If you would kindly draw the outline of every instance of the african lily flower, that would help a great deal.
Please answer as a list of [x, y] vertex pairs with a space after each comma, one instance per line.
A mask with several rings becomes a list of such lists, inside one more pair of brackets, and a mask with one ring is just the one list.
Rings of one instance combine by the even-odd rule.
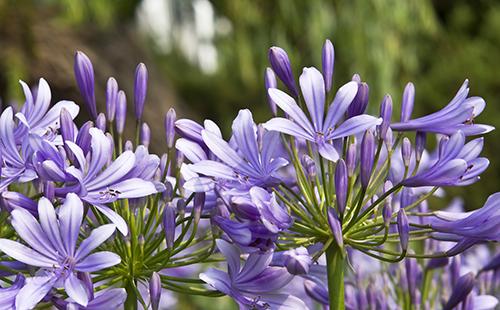
[[291, 295], [279, 293], [278, 290], [284, 287], [294, 277], [283, 267], [269, 267], [272, 259], [272, 252], [255, 252], [249, 255], [244, 265], [241, 265], [240, 252], [238, 248], [223, 240], [218, 239], [217, 242], [217, 247], [225, 257], [227, 261], [228, 269], [227, 273], [210, 267], [206, 272], [200, 274], [200, 278], [214, 288], [232, 297], [242, 308], [261, 309], [307, 309], [304, 303], [299, 299]]
[[450, 137], [443, 137], [440, 142], [438, 158], [436, 162], [425, 169], [416, 173], [416, 175], [402, 181], [403, 185], [408, 187], [431, 186], [460, 186], [472, 184], [478, 180], [480, 174], [488, 167], [489, 162], [486, 158], [478, 157], [483, 148], [483, 138], [473, 140], [465, 144], [465, 134], [460, 130]]
[[121, 260], [119, 256], [111, 252], [103, 251], [89, 254], [96, 248], [109, 238], [115, 232], [115, 226], [111, 224], [101, 226], [93, 230], [89, 237], [81, 242], [77, 250], [77, 243], [80, 229], [83, 219], [83, 204], [76, 194], [70, 193], [66, 197], [57, 214], [52, 204], [45, 198], [41, 198], [38, 205], [39, 222], [28, 211], [21, 209], [12, 210], [12, 225], [20, 237], [29, 246], [7, 239], [0, 239], [0, 250], [9, 256], [28, 265], [41, 268], [36, 276], [26, 280], [26, 284], [17, 294], [15, 304], [17, 309], [31, 309], [50, 292], [53, 287], [57, 287], [62, 283], [68, 296], [80, 305], [85, 307], [88, 303], [89, 297], [82, 281], [77, 278], [76, 272], [95, 272], [118, 264]]
[[414, 131], [438, 133], [451, 135], [461, 129], [465, 136], [483, 134], [491, 131], [495, 128], [488, 125], [474, 124], [474, 119], [482, 112], [486, 105], [484, 100], [479, 97], [467, 97], [469, 92], [469, 83], [467, 79], [458, 91], [454, 98], [442, 109], [434, 113], [415, 119], [409, 119], [413, 107], [414, 95], [414, 89], [412, 84], [406, 87], [403, 97], [402, 111], [403, 111], [401, 122], [391, 124], [391, 128], [396, 131]]
[[355, 82], [350, 82], [341, 87], [329, 107], [326, 116], [324, 115], [325, 97], [325, 87], [322, 74], [315, 68], [304, 68], [302, 75], [300, 77], [300, 84], [303, 96], [311, 119], [302, 111], [293, 98], [282, 91], [274, 88], [268, 90], [270, 98], [288, 115], [290, 119], [278, 117], [270, 120], [263, 125], [268, 130], [281, 132], [292, 136], [313, 142], [318, 148], [318, 152], [325, 158], [332, 161], [336, 161], [340, 156], [334, 146], [330, 142], [333, 140], [357, 134], [362, 132], [381, 123], [381, 119], [371, 116], [363, 114], [348, 119], [340, 124], [340, 122], [349, 106], [356, 95], [359, 85]]
[[226, 142], [219, 135], [205, 129], [201, 132], [203, 141], [208, 148], [220, 161], [210, 160], [202, 160], [190, 166], [191, 170], [197, 173], [213, 177], [222, 181], [221, 185], [229, 186], [229, 184], [237, 185], [236, 187], [249, 188], [253, 186], [271, 186], [279, 183], [280, 179], [277, 173], [279, 169], [286, 165], [288, 161], [279, 156], [279, 137], [276, 133], [268, 132], [264, 133], [259, 144], [255, 123], [253, 121], [251, 112], [248, 110], [241, 110], [233, 123], [233, 144]]

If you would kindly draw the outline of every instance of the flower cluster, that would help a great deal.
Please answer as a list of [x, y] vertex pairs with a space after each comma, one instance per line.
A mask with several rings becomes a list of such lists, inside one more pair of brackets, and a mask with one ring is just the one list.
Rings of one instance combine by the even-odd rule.
[[[75, 54], [75, 78], [92, 121], [77, 125], [74, 120], [81, 110], [73, 101], [60, 101], [51, 107], [51, 90], [43, 78], [34, 90], [21, 81], [26, 101], [22, 108], [8, 107], [0, 114], [0, 218], [9, 222], [0, 229], [0, 305], [2, 309], [31, 309], [40, 304], [51, 304], [60, 309], [144, 308], [155, 309], [175, 308], [175, 293], [212, 297], [229, 296], [243, 309], [308, 309], [319, 303], [334, 309], [454, 308], [461, 304], [463, 309], [488, 309], [496, 307], [500, 266], [499, 255], [481, 265], [466, 262], [476, 256], [461, 253], [472, 247], [490, 254], [489, 242], [500, 242], [500, 193], [490, 195], [483, 207], [469, 213], [452, 210], [437, 210], [428, 198], [444, 196], [446, 187], [466, 186], [478, 181], [490, 162], [481, 155], [484, 140], [479, 136], [493, 130], [493, 126], [476, 124], [474, 120], [486, 106], [481, 97], [469, 97], [469, 84], [466, 80], [453, 99], [440, 111], [412, 119], [416, 88], [410, 82], [403, 91], [400, 120], [394, 123], [392, 96], [384, 96], [375, 116], [368, 113], [375, 108], [370, 104], [369, 87], [358, 74], [336, 90], [334, 86], [334, 47], [327, 39], [322, 52], [322, 70], [312, 67], [304, 68], [297, 82], [285, 50], [273, 46], [269, 51], [270, 68], [265, 71], [267, 98], [274, 117], [261, 124], [255, 123], [250, 109], [241, 110], [233, 121], [230, 136], [225, 137], [216, 123], [207, 119], [202, 123], [178, 118], [173, 108], [166, 112], [164, 126], [166, 153], [160, 156], [149, 153], [150, 127], [142, 119], [147, 96], [148, 69], [141, 63], [135, 71], [134, 95], [135, 137], [126, 140], [127, 97], [114, 78], [107, 80], [105, 112], [100, 114], [94, 91], [94, 70], [90, 59], [80, 51]], [[435, 136], [437, 144], [427, 142], [429, 136]]]

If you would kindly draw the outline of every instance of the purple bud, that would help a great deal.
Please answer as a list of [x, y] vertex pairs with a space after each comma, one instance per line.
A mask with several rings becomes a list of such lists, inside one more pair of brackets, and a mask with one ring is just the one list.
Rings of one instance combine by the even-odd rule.
[[380, 107], [380, 116], [382, 119], [382, 123], [379, 127], [379, 132], [380, 138], [384, 139], [386, 136], [387, 131], [390, 126], [393, 105], [391, 96], [389, 95], [385, 95]]
[[368, 186], [370, 179], [374, 162], [375, 152], [375, 140], [372, 133], [369, 129], [363, 137], [361, 148], [361, 160], [360, 173], [361, 183], [362, 187], [366, 189]]
[[115, 124], [117, 132], [121, 135], [123, 133], [125, 125], [126, 119], [127, 107], [126, 96], [124, 92], [125, 91], [120, 90], [118, 93], [117, 97], [116, 108], [116, 114], [115, 116], [116, 120], [116, 124]]
[[60, 121], [60, 132], [62, 137], [64, 141], [69, 141], [73, 142], [75, 138], [75, 126], [71, 115], [64, 107], [62, 110], [61, 108]]
[[357, 144], [353, 143], [348, 146], [346, 157], [346, 164], [349, 178], [350, 176], [351, 178], [354, 174], [356, 167], [356, 154], [357, 152], [356, 145]]
[[411, 158], [412, 148], [410, 140], [406, 137], [403, 140], [401, 149], [403, 161], [405, 167], [408, 167], [410, 163]]
[[168, 249], [172, 249], [174, 244], [175, 236], [175, 231], [176, 227], [175, 222], [176, 213], [176, 209], [172, 202], [168, 202], [165, 206], [165, 208], [163, 212], [163, 227], [165, 235], [167, 247]]
[[352, 81], [354, 81], [360, 83], [361, 83], [361, 79], [360, 75], [356, 73], [356, 75], [355, 73], [352, 77]]
[[312, 259], [305, 247], [298, 247], [300, 248], [292, 249], [287, 251], [283, 254], [284, 260], [284, 264], [290, 274], [297, 275], [303, 275], [308, 273], [309, 269], [312, 264]]
[[140, 135], [141, 139], [141, 144], [145, 146], [146, 147], [148, 147], [150, 143], [151, 135], [150, 127], [144, 122], [141, 127]]
[[161, 288], [162, 288], [161, 284], [161, 280], [159, 275], [157, 272], [153, 272], [151, 278], [149, 282], [149, 289], [151, 305], [152, 310], [158, 310], [159, 308], [160, 299], [161, 295]]
[[368, 104], [369, 96], [369, 88], [368, 84], [362, 82], [358, 84], [358, 89], [357, 93], [352, 102], [349, 106], [347, 110], [348, 119], [349, 118], [350, 118], [364, 113]]
[[409, 121], [412, 113], [414, 104], [415, 90], [414, 86], [411, 82], [406, 85], [406, 86], [404, 90], [402, 102], [401, 113], [401, 117], [400, 121], [405, 122]]
[[337, 163], [334, 179], [335, 183], [335, 188], [337, 205], [337, 209], [340, 215], [344, 214], [345, 209], [347, 200], [348, 180], [347, 172], [347, 168], [345, 163], [343, 159], [340, 159]]
[[388, 151], [392, 150], [393, 144], [393, 132], [391, 128], [389, 127], [384, 138], [384, 142]]
[[446, 310], [451, 310], [461, 302], [465, 300], [474, 287], [475, 283], [475, 278], [473, 273], [469, 272], [458, 279], [456, 284], [453, 288], [452, 294], [451, 295], [443, 309]]
[[197, 123], [189, 119], [180, 119], [175, 122], [175, 124], [176, 132], [182, 137], [193, 141], [201, 145], [205, 145], [203, 140], [201, 136], [201, 133], [204, 129], [204, 127]]
[[133, 151], [134, 147], [132, 141], [128, 140], [126, 141], [125, 142], [124, 147], [124, 151]]
[[170, 108], [165, 116], [164, 125], [165, 129], [165, 133], [167, 146], [169, 149], [173, 147], [175, 138], [175, 131], [176, 113], [174, 109]]
[[2, 205], [7, 208], [7, 211], [11, 211], [16, 208], [22, 208], [27, 210], [33, 214], [37, 214], [38, 210], [37, 203], [31, 199], [21, 193], [8, 191], [1, 192]]
[[265, 87], [269, 106], [273, 115], [276, 116], [277, 114], [277, 108], [276, 104], [270, 97], [267, 91], [268, 89], [273, 88], [277, 88], [277, 82], [276, 77], [272, 69], [268, 67], [269, 68], [266, 68], [264, 80], [265, 82]]
[[328, 292], [324, 285], [321, 284], [323, 283], [317, 283], [320, 281], [313, 281], [314, 277], [310, 280], [308, 279], [304, 281], [304, 289], [308, 296], [320, 303], [324, 305], [328, 305], [329, 301]]
[[448, 265], [449, 261], [449, 258], [447, 257], [437, 257], [429, 260], [426, 266], [427, 271], [428, 270], [431, 270], [444, 267]]
[[404, 209], [405, 208], [401, 208], [398, 213], [397, 220], [397, 224], [399, 235], [401, 247], [403, 251], [406, 251], [408, 247], [409, 237], [409, 225], [408, 218]]
[[285, 85], [296, 99], [298, 96], [298, 92], [297, 88], [292, 71], [290, 61], [286, 52], [282, 48], [278, 47], [271, 47], [269, 50], [268, 56], [272, 69]]
[[324, 44], [323, 46], [322, 53], [322, 68], [325, 85], [325, 89], [327, 92], [331, 90], [332, 85], [332, 81], [334, 69], [334, 60], [335, 56], [334, 47], [330, 40], [327, 39]]
[[55, 186], [54, 182], [48, 181], [44, 183], [44, 185], [43, 192], [45, 197], [50, 200], [53, 201], [55, 197]]
[[343, 248], [343, 239], [342, 226], [336, 214], [336, 211], [332, 208], [328, 208], [328, 222], [332, 233], [335, 240], [337, 244], [340, 248]]
[[119, 91], [117, 81], [112, 77], [110, 78], [109, 78], [107, 82], [106, 95], [106, 116], [108, 121], [110, 122], [114, 121], [115, 118], [116, 104], [118, 92]]
[[426, 140], [426, 133], [424, 132], [417, 132], [416, 134], [415, 147], [415, 151], [416, 161], [420, 161], [424, 150], [425, 150]]
[[311, 180], [312, 180], [316, 177], [317, 173], [316, 165], [314, 160], [309, 156], [305, 154], [304, 154], [301, 159], [301, 162], [304, 169], [307, 177]]
[[135, 73], [134, 95], [135, 115], [137, 120], [142, 119], [147, 90], [148, 76], [148, 72], [146, 66], [141, 62], [137, 67]]
[[84, 154], [86, 154], [90, 151], [91, 141], [91, 136], [89, 132], [90, 128], [94, 127], [93, 126], [93, 122], [92, 121], [88, 121], [81, 126], [76, 138], [76, 144], [79, 145], [82, 150], [83, 150]]
[[74, 70], [75, 78], [81, 94], [82, 94], [91, 117], [94, 119], [97, 117], [97, 113], [94, 90], [94, 72], [92, 64], [89, 58], [81, 51], [77, 51], [75, 55]]
[[194, 195], [193, 204], [193, 211], [194, 223], [198, 223], [200, 219], [201, 215], [205, 202], [205, 196], [206, 196], [204, 192], [199, 192], [201, 193], [197, 193]]
[[384, 225], [388, 227], [391, 221], [393, 211], [391, 203], [389, 203], [386, 199], [386, 201], [384, 204], [383, 211], [382, 209], [383, 215]]
[[106, 118], [104, 114], [105, 113], [99, 113], [99, 114], [96, 119], [96, 127], [102, 131], [105, 132], [106, 130]]

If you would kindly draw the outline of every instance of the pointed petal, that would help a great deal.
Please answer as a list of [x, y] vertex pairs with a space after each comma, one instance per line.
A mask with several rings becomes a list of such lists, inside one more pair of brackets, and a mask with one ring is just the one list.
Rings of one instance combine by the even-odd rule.
[[220, 178], [232, 180], [236, 180], [235, 173], [233, 169], [226, 165], [222, 163], [210, 160], [204, 160], [189, 166], [189, 169], [197, 173], [218, 178]]
[[244, 156], [253, 166], [256, 170], [260, 166], [259, 151], [256, 140], [257, 138], [255, 130], [255, 125], [251, 113], [248, 109], [244, 109], [239, 111], [238, 115], [233, 122], [232, 127], [233, 135], [235, 139], [239, 149], [243, 154]]
[[228, 143], [216, 135], [208, 131], [204, 130], [203, 129], [202, 134], [203, 140], [212, 153], [214, 154], [221, 160], [230, 166], [234, 168], [241, 166], [243, 162], [242, 158], [234, 151]]
[[114, 211], [108, 207], [103, 205], [97, 204], [93, 204], [96, 208], [108, 218], [125, 237], [128, 233], [128, 228], [127, 224], [123, 218]]
[[103, 132], [96, 128], [90, 128], [89, 131], [91, 138], [92, 158], [89, 164], [87, 175], [85, 176], [84, 180], [92, 180], [100, 171], [109, 160], [110, 158], [110, 151], [111, 147], [110, 142]]
[[286, 113], [301, 127], [310, 135], [314, 135], [314, 129], [309, 120], [305, 114], [300, 108], [292, 97], [280, 90], [273, 88], [268, 89], [268, 93], [271, 99]]
[[40, 253], [29, 248], [17, 242], [7, 239], [0, 239], [0, 251], [15, 259], [28, 265], [39, 267], [43, 267], [50, 268], [58, 264], [57, 261], [48, 258]]
[[53, 245], [59, 252], [67, 255], [62, 241], [61, 234], [59, 229], [59, 225], [53, 205], [51, 204], [49, 200], [43, 197], [39, 200], [38, 205], [38, 213], [40, 221], [41, 226], [43, 230]]
[[101, 270], [118, 264], [121, 262], [121, 258], [117, 254], [107, 251], [103, 251], [101, 252], [97, 252], [92, 254], [88, 256], [84, 259], [76, 264], [75, 269], [82, 272], [93, 272]]
[[59, 209], [59, 215], [61, 236], [66, 249], [66, 253], [72, 256], [74, 255], [75, 248], [83, 218], [83, 206], [82, 202], [75, 193], [69, 193], [66, 198], [63, 204]]
[[134, 167], [136, 158], [134, 153], [130, 151], [125, 151], [110, 165], [101, 173], [97, 175], [94, 179], [90, 180], [86, 185], [89, 191], [99, 188], [105, 187], [118, 181], [123, 177]]
[[305, 102], [310, 116], [311, 116], [313, 125], [316, 131], [323, 131], [324, 105], [325, 107], [325, 93], [324, 82], [322, 74], [314, 67], [304, 68], [299, 80], [300, 85]]
[[224, 240], [220, 239], [218, 239], [217, 241], [216, 239], [217, 247], [222, 254], [223, 254], [227, 261], [229, 275], [235, 276], [239, 273], [240, 267], [240, 253], [236, 246], [235, 246]]
[[295, 123], [287, 119], [278, 117], [272, 119], [268, 121], [263, 125], [265, 129], [271, 131], [275, 131], [283, 133], [290, 135], [294, 137], [300, 138], [311, 141], [315, 141], [313, 135]]
[[99, 246], [104, 242], [115, 232], [116, 228], [115, 224], [106, 224], [108, 225], [103, 225], [93, 230], [92, 231], [88, 238], [82, 241], [75, 255], [75, 259], [78, 261], [84, 258], [93, 250]]
[[125, 301], [127, 296], [125, 289], [121, 288], [111, 288], [113, 289], [108, 289], [101, 291], [97, 293], [95, 298], [91, 301], [89, 303], [86, 308], [88, 310], [115, 309], [121, 309], [121, 307]]
[[175, 146], [177, 150], [183, 153], [185, 157], [186, 158], [192, 163], [196, 163], [200, 161], [208, 159], [207, 158], [207, 156], [205, 152], [199, 144], [195, 142], [188, 140], [184, 138], [179, 138], [176, 142]]
[[71, 272], [66, 279], [64, 283], [64, 287], [66, 292], [71, 299], [75, 302], [84, 307], [87, 307], [89, 297], [88, 297], [86, 288], [85, 287], [81, 280], [80, 280]]
[[347, 109], [352, 102], [357, 93], [358, 89], [358, 83], [353, 81], [342, 86], [337, 92], [334, 99], [330, 105], [328, 111], [326, 118], [324, 122], [324, 128], [325, 132], [329, 128], [334, 128], [335, 126], [344, 115]]
[[337, 151], [333, 145], [329, 143], [324, 142], [318, 144], [318, 150], [321, 156], [326, 159], [330, 161], [335, 162], [339, 159], [339, 155]]
[[332, 139], [336, 139], [353, 135], [363, 132], [377, 125], [381, 125], [382, 119], [367, 115], [363, 114], [364, 115], [359, 115], [348, 119], [344, 122], [329, 135], [325, 138], [329, 140]]
[[34, 277], [27, 280], [27, 284], [21, 289], [16, 297], [16, 309], [32, 309], [47, 295], [54, 285], [57, 280], [57, 277], [46, 276], [48, 277]]

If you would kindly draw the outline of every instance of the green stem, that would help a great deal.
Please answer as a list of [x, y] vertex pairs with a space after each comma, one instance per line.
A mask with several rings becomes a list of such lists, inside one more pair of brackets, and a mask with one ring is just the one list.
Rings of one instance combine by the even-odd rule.
[[344, 270], [345, 260], [340, 249], [334, 242], [326, 249], [327, 273], [328, 280], [329, 302], [330, 310], [345, 310], [344, 295]]
[[[133, 284], [129, 282], [129, 283], [126, 288], [127, 296], [124, 307], [127, 310], [136, 310], [137, 308], [137, 295]], [[134, 280], [129, 280], [132, 281]]]

